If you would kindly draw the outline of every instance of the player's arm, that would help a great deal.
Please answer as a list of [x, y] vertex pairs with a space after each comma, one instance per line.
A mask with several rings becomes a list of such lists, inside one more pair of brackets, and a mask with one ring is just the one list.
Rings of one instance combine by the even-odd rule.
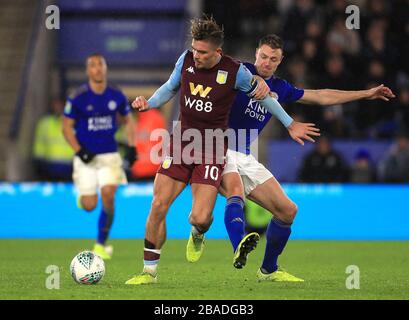
[[132, 117], [130, 113], [127, 114], [127, 115], [123, 117], [123, 124], [125, 129], [125, 133], [127, 138], [128, 145], [131, 146], [135, 146], [134, 131], [134, 122]]
[[68, 143], [73, 149], [76, 155], [79, 156], [84, 163], [89, 163], [95, 156], [95, 155], [81, 147], [81, 146], [76, 137], [74, 128], [75, 122], [75, 111], [73, 107], [72, 102], [68, 100], [65, 109], [64, 108], [63, 126], [62, 130], [64, 137]]
[[[259, 80], [251, 74], [251, 72], [241, 63], [238, 72], [237, 72], [235, 88], [246, 93], [251, 98], [255, 99], [255, 95], [260, 84]], [[272, 99], [268, 94], [264, 99], [259, 100], [261, 105], [264, 107], [272, 114], [287, 128], [294, 120], [289, 116], [276, 99]]]
[[388, 102], [390, 98], [394, 98], [395, 96], [389, 87], [385, 87], [383, 84], [376, 87], [367, 90], [349, 91], [330, 89], [308, 90], [304, 90], [304, 95], [300, 98], [299, 102], [305, 104], [330, 105], [347, 103], [348, 102], [364, 99], [372, 100], [377, 99], [381, 99]]
[[127, 143], [124, 157], [127, 163], [127, 167], [132, 167], [134, 163], [138, 158], [138, 153], [136, 148], [135, 139], [135, 124], [132, 116], [130, 107], [126, 96], [122, 94], [122, 100], [123, 100], [118, 109], [119, 117], [121, 123], [124, 127], [125, 132], [127, 140]]
[[75, 120], [70, 118], [64, 115], [63, 120], [63, 134], [65, 138], [65, 139], [72, 148], [76, 154], [80, 149], [82, 148], [81, 147], [75, 135], [74, 127], [75, 123]]
[[181, 75], [182, 68], [184, 60], [187, 50], [179, 57], [176, 63], [173, 71], [170, 77], [167, 82], [163, 84], [160, 88], [156, 90], [154, 94], [147, 100], [142, 96], [137, 97], [132, 103], [132, 107], [139, 111], [143, 111], [147, 110], [151, 108], [157, 108], [167, 103], [170, 99], [174, 97], [180, 87]]
[[134, 129], [135, 131], [135, 126], [131, 113], [127, 113], [125, 116], [121, 116], [122, 120], [122, 123], [124, 127], [126, 136], [127, 138], [127, 144], [125, 154], [125, 158], [128, 163], [128, 167], [132, 167], [133, 163], [138, 159], [138, 155], [135, 143], [135, 134]]
[[[312, 136], [319, 136], [319, 129], [315, 128], [315, 124], [298, 122], [293, 120], [282, 107], [278, 101], [269, 95], [267, 95], [264, 99], [260, 100], [260, 104], [269, 112], [277, 118], [288, 130], [291, 138], [302, 145], [304, 145], [304, 139], [313, 142], [315, 142]], [[241, 63], [236, 79], [236, 89], [246, 92], [248, 96], [253, 98], [258, 86], [258, 79], [252, 75], [250, 71]]]

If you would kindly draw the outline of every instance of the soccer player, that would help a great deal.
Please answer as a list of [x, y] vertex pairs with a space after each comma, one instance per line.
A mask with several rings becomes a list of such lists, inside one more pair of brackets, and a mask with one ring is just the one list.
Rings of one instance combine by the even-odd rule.
[[[148, 101], [143, 97], [137, 97], [131, 106], [140, 111], [158, 107], [169, 101], [180, 88], [180, 134], [200, 132], [199, 138], [205, 137], [205, 130], [226, 130], [228, 126], [228, 116], [238, 89], [253, 97], [268, 96], [260, 103], [281, 121], [295, 139], [302, 139], [315, 131], [314, 125], [295, 122], [287, 115], [278, 102], [267, 94], [269, 90], [257, 81], [244, 65], [222, 54], [223, 31], [213, 18], [193, 19], [191, 27], [192, 43], [192, 50], [187, 50], [180, 56], [168, 81], [158, 89]], [[128, 280], [125, 284], [152, 284], [157, 282], [157, 268], [161, 253], [161, 249], [166, 239], [166, 215], [171, 204], [190, 181], [192, 190], [192, 205], [189, 221], [192, 225], [192, 231], [188, 247], [189, 255], [192, 259], [203, 250], [204, 236], [212, 221], [212, 214], [224, 166], [224, 157], [228, 146], [222, 142], [222, 160], [215, 151], [209, 151], [205, 148], [197, 152], [198, 156], [190, 162], [183, 158], [176, 161], [193, 143], [196, 149], [210, 143], [215, 148], [214, 141], [205, 141], [198, 142], [192, 139], [178, 143], [171, 138], [169, 151], [155, 177], [152, 203], [146, 226], [144, 245], [144, 265], [142, 273]], [[172, 135], [175, 136], [175, 128]]]
[[86, 58], [86, 73], [88, 77], [88, 82], [77, 89], [67, 100], [64, 112], [63, 133], [66, 139], [73, 149], [76, 155], [73, 161], [73, 179], [80, 196], [78, 205], [86, 211], [92, 211], [97, 206], [98, 198], [97, 192], [99, 188], [102, 199], [102, 207], [99, 219], [97, 240], [93, 251], [104, 259], [111, 259], [112, 246], [105, 246], [113, 221], [115, 208], [114, 203], [115, 195], [118, 185], [127, 183], [126, 176], [122, 166], [123, 162], [117, 150], [117, 144], [114, 138], [117, 127], [117, 118], [125, 125], [128, 143], [126, 157], [130, 167], [137, 157], [133, 132], [133, 122], [128, 101], [124, 94], [119, 90], [107, 85], [107, 65], [103, 56], [99, 54], [92, 54]]
[[[257, 278], [262, 281], [303, 281], [278, 267], [278, 258], [285, 247], [291, 232], [291, 225], [297, 212], [297, 205], [290, 200], [273, 175], [250, 154], [250, 145], [253, 141], [247, 138], [246, 145], [227, 151], [227, 163], [222, 174], [221, 192], [226, 196], [227, 200], [225, 211], [225, 224], [234, 252], [233, 265], [237, 268], [242, 268], [246, 263], [247, 255], [251, 250], [247, 249], [244, 228], [244, 217], [243, 208], [245, 196], [269, 211], [273, 216], [267, 228], [266, 235], [267, 240], [263, 262], [257, 273]], [[246, 67], [255, 75], [262, 77], [268, 85], [272, 95], [276, 97], [280, 103], [289, 103], [297, 101], [306, 104], [330, 105], [339, 104], [361, 99], [381, 99], [387, 101], [395, 96], [390, 89], [381, 85], [371, 89], [356, 91], [344, 91], [328, 89], [316, 90], [305, 90], [294, 87], [286, 81], [274, 76], [276, 70], [283, 58], [283, 42], [277, 35], [268, 35], [260, 39], [255, 56], [256, 60], [254, 64], [245, 63]], [[233, 105], [229, 122], [229, 126], [236, 131], [241, 128], [257, 129], [259, 134], [272, 117], [255, 100], [239, 92]], [[303, 145], [304, 141], [295, 139], [299, 143]]]

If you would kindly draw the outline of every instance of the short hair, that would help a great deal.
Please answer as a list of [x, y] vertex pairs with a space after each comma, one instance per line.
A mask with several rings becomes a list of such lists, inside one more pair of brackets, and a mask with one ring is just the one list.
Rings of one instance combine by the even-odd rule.
[[282, 39], [278, 36], [275, 34], [270, 34], [263, 37], [259, 40], [258, 47], [259, 48], [263, 45], [267, 45], [273, 49], [280, 49], [283, 51], [284, 44]]
[[90, 54], [86, 57], [85, 62], [86, 66], [87, 64], [89, 59], [93, 57], [99, 57], [105, 60], [106, 60], [104, 56], [101, 53], [95, 52]]
[[208, 41], [214, 44], [218, 47], [220, 47], [223, 45], [224, 35], [224, 31], [223, 27], [220, 27], [212, 16], [208, 16], [204, 15], [203, 18], [198, 18], [191, 20], [191, 35], [194, 40], [204, 41]]

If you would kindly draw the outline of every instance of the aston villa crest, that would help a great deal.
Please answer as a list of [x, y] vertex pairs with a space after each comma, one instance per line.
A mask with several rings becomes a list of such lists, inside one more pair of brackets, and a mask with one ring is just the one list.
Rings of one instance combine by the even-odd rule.
[[227, 81], [228, 72], [227, 71], [219, 70], [218, 71], [216, 81], [219, 84], [225, 84]]

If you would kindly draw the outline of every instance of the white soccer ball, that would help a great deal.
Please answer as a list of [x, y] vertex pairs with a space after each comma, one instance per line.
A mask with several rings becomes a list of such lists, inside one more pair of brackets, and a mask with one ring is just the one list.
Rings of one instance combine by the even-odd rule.
[[82, 284], [95, 284], [99, 282], [103, 277], [105, 273], [105, 265], [103, 260], [101, 257], [90, 251], [84, 251], [77, 254], [73, 259], [70, 265], [70, 271], [73, 278], [77, 283]]

